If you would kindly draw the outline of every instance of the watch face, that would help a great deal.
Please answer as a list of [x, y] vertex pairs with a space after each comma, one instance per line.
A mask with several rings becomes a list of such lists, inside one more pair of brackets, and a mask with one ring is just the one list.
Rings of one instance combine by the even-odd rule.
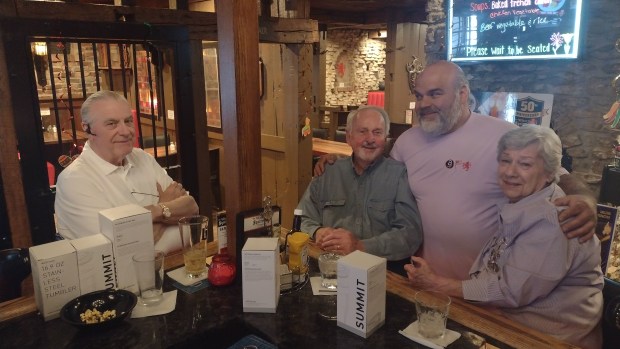
[[169, 208], [167, 206], [161, 205], [162, 209], [162, 213], [165, 218], [169, 218], [171, 216], [171, 212]]

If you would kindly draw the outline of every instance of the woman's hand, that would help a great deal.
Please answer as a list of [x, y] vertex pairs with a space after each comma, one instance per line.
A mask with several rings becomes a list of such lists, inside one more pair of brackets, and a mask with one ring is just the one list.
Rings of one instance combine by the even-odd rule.
[[419, 257], [411, 256], [411, 264], [404, 265], [404, 268], [407, 273], [408, 278], [413, 287], [418, 289], [425, 290], [435, 290], [437, 286], [437, 277], [428, 264], [423, 258]]
[[411, 264], [404, 265], [404, 268], [407, 273], [408, 278], [413, 287], [420, 290], [427, 290], [440, 292], [450, 296], [463, 297], [462, 285], [461, 281], [440, 276], [434, 273], [428, 263], [423, 258], [412, 256], [411, 259]]

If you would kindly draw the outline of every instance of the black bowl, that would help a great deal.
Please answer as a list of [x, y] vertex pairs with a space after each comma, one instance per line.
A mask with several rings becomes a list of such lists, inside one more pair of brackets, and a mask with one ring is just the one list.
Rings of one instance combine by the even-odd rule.
[[[60, 312], [61, 319], [70, 324], [80, 328], [101, 328], [110, 326], [121, 322], [131, 313], [137, 302], [137, 298], [135, 294], [126, 290], [101, 290], [82, 295], [72, 300], [63, 306]], [[116, 310], [116, 316], [106, 321], [95, 323], [86, 323], [81, 320], [80, 315], [88, 310], [96, 309], [103, 314], [107, 310]]]

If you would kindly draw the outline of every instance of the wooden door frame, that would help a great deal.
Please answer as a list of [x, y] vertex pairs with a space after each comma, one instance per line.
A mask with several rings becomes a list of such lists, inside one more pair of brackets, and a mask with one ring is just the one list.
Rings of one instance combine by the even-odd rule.
[[[28, 212], [18, 212], [28, 217], [25, 225], [22, 218], [17, 225], [11, 224], [13, 246], [28, 246], [22, 235], [31, 235], [33, 245], [49, 242], [54, 239], [55, 227], [53, 219], [53, 196], [49, 189], [43, 155], [44, 146], [41, 135], [40, 112], [33, 101], [38, 101], [35, 85], [29, 39], [38, 36], [66, 38], [115, 39], [143, 41], [147, 40], [168, 42], [174, 47], [173, 83], [178, 138], [184, 140], [178, 144], [180, 159], [182, 166], [181, 177], [185, 187], [192, 192], [200, 204], [202, 213], [210, 214], [210, 205], [202, 206], [211, 195], [208, 181], [202, 181], [198, 178], [209, 178], [209, 157], [199, 157], [198, 154], [208, 154], [208, 143], [206, 139], [206, 125], [196, 121], [204, 119], [198, 112], [205, 110], [205, 100], [195, 98], [201, 94], [196, 91], [196, 84], [192, 82], [196, 75], [202, 76], [202, 66], [191, 61], [193, 47], [186, 27], [166, 25], [159, 26], [130, 23], [88, 23], [73, 21], [44, 21], [29, 19], [2, 18], [0, 22], [0, 30], [4, 54], [4, 61], [9, 72], [8, 85], [12, 107], [9, 111], [14, 123], [14, 131], [6, 136], [14, 136], [21, 153], [25, 155], [17, 166], [6, 168], [1, 162], [3, 177], [16, 178], [14, 171], [22, 171], [16, 175], [22, 179], [21, 188], [10, 188], [16, 192], [22, 191]], [[14, 214], [20, 207], [9, 207], [9, 218], [15, 220]], [[38, 133], [37, 141], [33, 141], [32, 131]], [[14, 193], [8, 195], [5, 181], [5, 197], [12, 197]], [[0, 150], [9, 153], [7, 149]]]

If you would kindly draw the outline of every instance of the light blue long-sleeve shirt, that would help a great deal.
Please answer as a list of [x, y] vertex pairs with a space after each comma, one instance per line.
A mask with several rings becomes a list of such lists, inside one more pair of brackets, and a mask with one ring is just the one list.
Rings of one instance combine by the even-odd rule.
[[[472, 278], [463, 282], [463, 294], [465, 299], [499, 307], [506, 316], [514, 320], [583, 348], [600, 348], [601, 338], [600, 320], [602, 313], [603, 299], [601, 291], [603, 287], [603, 276], [600, 266], [600, 244], [596, 236], [581, 245], [577, 239], [567, 239], [561, 229], [557, 214], [558, 207], [553, 204], [554, 199], [564, 196], [564, 192], [554, 183], [547, 187], [512, 204], [505, 204], [500, 211], [500, 227], [498, 232], [485, 246], [470, 271]], [[491, 268], [494, 259], [498, 268]]]

